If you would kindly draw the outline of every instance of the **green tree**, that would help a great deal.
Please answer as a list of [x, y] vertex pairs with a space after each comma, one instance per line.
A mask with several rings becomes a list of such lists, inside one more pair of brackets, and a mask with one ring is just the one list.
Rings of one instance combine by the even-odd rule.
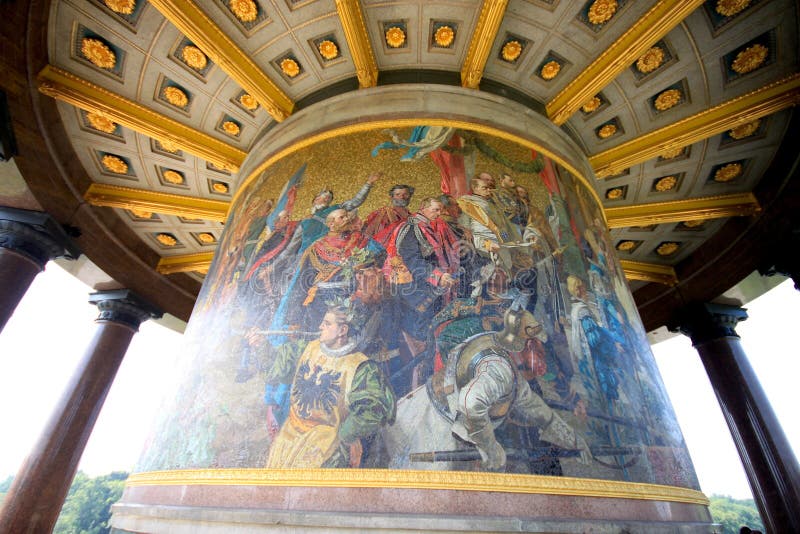
[[107, 475], [92, 478], [79, 471], [75, 477], [69, 491], [54, 530], [55, 534], [102, 534], [110, 532], [111, 505], [118, 501], [121, 496], [128, 473], [122, 472], [113, 472]]
[[710, 498], [710, 510], [714, 521], [721, 524], [723, 534], [739, 534], [741, 526], [746, 526], [754, 530], [759, 530], [764, 532], [764, 527], [757, 509], [752, 499], [734, 499], [728, 496], [712, 495]]

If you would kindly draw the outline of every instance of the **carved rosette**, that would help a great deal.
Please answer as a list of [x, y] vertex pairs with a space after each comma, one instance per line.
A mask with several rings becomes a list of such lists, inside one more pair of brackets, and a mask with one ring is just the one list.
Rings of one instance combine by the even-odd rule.
[[438, 27], [434, 33], [434, 42], [440, 47], [446, 48], [450, 46], [454, 41], [455, 33], [453, 29], [449, 26], [444, 26]]
[[618, 8], [618, 4], [616, 0], [595, 0], [590, 7], [587, 15], [590, 22], [596, 25], [603, 24], [612, 18]]
[[163, 95], [166, 100], [171, 104], [177, 107], [181, 108], [185, 108], [188, 104], [188, 98], [186, 94], [180, 89], [176, 87], [172, 86], [168, 86], [163, 89]]
[[92, 128], [105, 133], [113, 133], [117, 129], [117, 124], [111, 120], [103, 116], [96, 113], [88, 113], [86, 116], [87, 120]]
[[751, 4], [751, 0], [718, 0], [715, 7], [715, 11], [719, 14], [726, 17], [731, 17], [739, 13], [745, 9]]
[[661, 65], [664, 59], [664, 52], [659, 46], [654, 46], [649, 49], [641, 56], [640, 56], [636, 62], [636, 69], [645, 74], [653, 71]]
[[206, 244], [212, 244], [216, 242], [216, 240], [213, 234], [207, 232], [204, 232], [197, 234], [198, 239], [201, 243]]
[[182, 48], [181, 53], [181, 57], [188, 66], [199, 71], [203, 70], [208, 65], [208, 57], [196, 46], [189, 45]]
[[598, 96], [594, 96], [586, 102], [581, 106], [581, 110], [585, 113], [591, 113], [599, 108], [602, 102]]
[[240, 129], [239, 125], [232, 121], [225, 121], [222, 125], [222, 129], [229, 135], [236, 137], [240, 134]]
[[251, 22], [255, 21], [258, 15], [258, 9], [256, 3], [252, 0], [229, 0], [229, 7], [232, 13], [242, 22]]
[[387, 45], [392, 48], [398, 48], [403, 46], [406, 40], [406, 35], [402, 28], [394, 26], [387, 29], [385, 33], [385, 40]]
[[105, 5], [114, 12], [125, 15], [129, 15], [132, 14], [135, 8], [136, 4], [135, 0], [104, 0]]
[[108, 170], [114, 173], [119, 174], [126, 174], [129, 168], [127, 163], [119, 157], [107, 154], [102, 157], [101, 164]]
[[286, 58], [281, 61], [279, 65], [283, 73], [288, 77], [293, 78], [297, 76], [300, 72], [300, 67], [297, 61], [291, 58]]
[[677, 185], [677, 178], [674, 176], [666, 176], [656, 181], [655, 186], [656, 191], [663, 192], [671, 190]]
[[90, 38], [82, 38], [81, 45], [81, 52], [86, 59], [99, 68], [108, 69], [113, 69], [116, 64], [116, 56], [112, 50], [104, 43], [98, 39]]
[[617, 250], [625, 252], [628, 252], [632, 250], [636, 247], [636, 243], [633, 241], [629, 240], [625, 240], [618, 243], [616, 247]]
[[728, 182], [734, 179], [739, 176], [742, 172], [743, 168], [740, 163], [731, 163], [725, 165], [717, 170], [714, 175], [714, 181], [721, 182]]
[[613, 189], [609, 189], [606, 193], [606, 198], [610, 200], [615, 200], [619, 199], [623, 197], [624, 192], [622, 188], [611, 188]]
[[739, 140], [744, 138], [749, 137], [756, 133], [761, 123], [760, 119], [757, 119], [751, 122], [737, 126], [729, 131], [729, 136], [734, 139]]
[[673, 159], [681, 155], [684, 151], [684, 147], [677, 147], [675, 148], [669, 149], [663, 152], [660, 156], [663, 159]]
[[561, 69], [561, 65], [555, 60], [551, 60], [544, 65], [541, 69], [540, 73], [542, 78], [546, 80], [551, 80], [555, 78], [559, 73]]
[[515, 40], [505, 42], [501, 50], [501, 56], [504, 60], [508, 62], [512, 62], [519, 58], [521, 54], [523, 48], [520, 42]]
[[683, 95], [681, 91], [677, 89], [669, 89], [664, 91], [657, 96], [654, 101], [654, 107], [659, 111], [665, 111], [675, 106], [683, 99]]
[[42, 269], [50, 259], [66, 255], [64, 246], [51, 236], [34, 228], [27, 224], [7, 219], [0, 219], [0, 247], [14, 251], [32, 260]]
[[172, 170], [167, 170], [163, 172], [164, 180], [172, 184], [180, 185], [184, 183], [184, 179], [182, 175], [176, 171]]
[[597, 132], [597, 136], [602, 139], [609, 138], [617, 132], [617, 126], [614, 124], [604, 124]]
[[160, 233], [155, 236], [157, 241], [164, 246], [169, 247], [173, 247], [177, 245], [178, 241], [173, 235], [166, 233]]
[[659, 245], [656, 249], [656, 253], [660, 256], [664, 257], [669, 256], [677, 252], [680, 247], [680, 244], [676, 242], [664, 242]]
[[753, 71], [761, 66], [767, 58], [769, 52], [768, 48], [760, 44], [754, 44], [739, 52], [731, 64], [731, 69], [738, 74], [745, 74]]
[[337, 44], [330, 40], [324, 40], [319, 43], [318, 48], [320, 54], [324, 59], [329, 60], [333, 60], [339, 56], [339, 50]]
[[243, 93], [239, 98], [239, 102], [243, 105], [242, 106], [251, 111], [257, 109], [258, 105], [258, 101], [251, 95], [247, 93]]

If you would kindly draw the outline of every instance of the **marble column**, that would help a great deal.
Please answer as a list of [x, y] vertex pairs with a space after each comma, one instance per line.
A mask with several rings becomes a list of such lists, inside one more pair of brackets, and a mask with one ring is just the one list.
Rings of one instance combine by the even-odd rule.
[[787, 439], [747, 358], [735, 329], [736, 323], [747, 318], [746, 310], [737, 307], [714, 304], [696, 304], [686, 308], [671, 327], [672, 331], [678, 331], [690, 337], [705, 367], [740, 456], [765, 526], [769, 532], [800, 532], [800, 469]]
[[97, 330], [76, 370], [37, 443], [17, 474], [0, 511], [0, 532], [51, 532], [55, 524], [84, 449], [111, 385], [131, 340], [141, 322], [151, 317], [160, 317], [161, 313], [126, 290], [95, 293], [90, 296], [90, 302], [98, 306]]
[[51, 259], [64, 256], [77, 257], [78, 252], [63, 229], [46, 213], [0, 207], [0, 278], [3, 282], [0, 292], [0, 330], [1, 332], [35, 277]]

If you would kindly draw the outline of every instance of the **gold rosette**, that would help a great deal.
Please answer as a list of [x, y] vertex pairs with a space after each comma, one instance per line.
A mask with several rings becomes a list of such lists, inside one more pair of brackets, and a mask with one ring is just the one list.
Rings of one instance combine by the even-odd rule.
[[98, 67], [106, 69], [111, 69], [115, 67], [116, 63], [116, 57], [113, 51], [104, 43], [98, 39], [90, 38], [83, 38], [81, 42], [81, 52], [91, 63]]
[[208, 57], [197, 47], [192, 45], [182, 47], [181, 55], [185, 63], [189, 66], [197, 70], [202, 70], [208, 65]]
[[501, 53], [502, 58], [506, 61], [512, 62], [519, 58], [521, 54], [522, 50], [522, 46], [520, 42], [515, 40], [513, 40], [505, 43], [502, 48]]
[[298, 63], [294, 59], [290, 58], [284, 58], [280, 63], [280, 67], [283, 73], [292, 78], [296, 76], [300, 73], [300, 67]]
[[741, 163], [731, 163], [723, 166], [716, 171], [714, 177], [714, 181], [721, 182], [728, 182], [732, 180], [740, 175], [743, 169]]
[[617, 10], [618, 4], [616, 0], [595, 0], [590, 7], [588, 11], [588, 18], [591, 23], [596, 25], [604, 23], [611, 19]]
[[437, 45], [441, 47], [449, 47], [453, 42], [455, 34], [453, 29], [449, 26], [444, 25], [437, 28], [434, 34], [434, 40]]
[[680, 102], [683, 96], [680, 90], [676, 89], [669, 89], [664, 91], [657, 96], [654, 102], [654, 107], [660, 111], [664, 111], [673, 107]]
[[768, 56], [768, 48], [760, 44], [755, 44], [739, 52], [731, 64], [731, 69], [739, 74], [746, 74], [756, 69], [762, 65]]
[[172, 184], [177, 184], [175, 185], [183, 184], [184, 180], [183, 176], [179, 173], [173, 170], [167, 170], [163, 172], [163, 176], [166, 181]]
[[561, 69], [561, 65], [555, 60], [551, 60], [544, 65], [541, 69], [540, 73], [542, 78], [546, 80], [551, 80], [557, 76]]
[[668, 256], [675, 253], [679, 247], [679, 243], [673, 242], [665, 242], [661, 244], [656, 248], [656, 253], [661, 256]]
[[732, 129], [728, 132], [730, 137], [737, 140], [745, 138], [751, 136], [756, 133], [761, 123], [760, 118], [746, 124], [742, 124]]
[[228, 134], [232, 136], [238, 136], [240, 132], [240, 126], [234, 122], [230, 121], [225, 121], [222, 125], [222, 129]]
[[682, 223], [684, 227], [690, 228], [694, 228], [702, 226], [706, 221], [702, 219], [698, 220], [684, 221]]
[[616, 249], [620, 251], [630, 251], [635, 248], [636, 243], [634, 241], [627, 240], [623, 241], [622, 241], [617, 244]]
[[324, 59], [329, 60], [336, 59], [339, 55], [339, 50], [337, 45], [333, 41], [329, 40], [324, 40], [319, 43], [318, 48], [320, 54]]
[[623, 195], [623, 189], [621, 188], [612, 188], [614, 189], [609, 189], [606, 193], [606, 198], [610, 200], [620, 199]]
[[132, 14], [136, 5], [135, 0], [104, 0], [105, 5], [114, 12], [126, 15]]
[[581, 110], [585, 113], [590, 113], [598, 109], [601, 104], [601, 100], [598, 96], [594, 96], [586, 102], [581, 106]]
[[239, 98], [239, 102], [243, 105], [242, 106], [251, 111], [257, 109], [258, 105], [256, 98], [251, 95], [247, 93], [243, 93]]
[[718, 0], [715, 9], [718, 14], [726, 17], [730, 17], [735, 15], [747, 8], [750, 4], [752, 0]]
[[171, 104], [177, 107], [182, 108], [186, 107], [188, 103], [188, 98], [186, 94], [180, 89], [176, 87], [172, 86], [168, 86], [163, 89], [163, 95], [166, 100]]
[[119, 157], [107, 154], [103, 156], [101, 162], [104, 167], [108, 170], [117, 174], [125, 174], [128, 170], [128, 166], [126, 162]]
[[242, 22], [251, 22], [256, 20], [258, 13], [258, 9], [256, 3], [252, 0], [229, 0], [229, 6], [234, 15]]
[[144, 219], [148, 219], [152, 218], [152, 212], [145, 210], [137, 208], [130, 208], [128, 211], [134, 216], [138, 218]]
[[617, 128], [615, 124], [605, 124], [597, 131], [597, 135], [602, 139], [605, 139], [613, 135], [617, 132]]
[[198, 240], [204, 244], [212, 244], [216, 242], [216, 241], [215, 237], [210, 233], [205, 232], [197, 234]]
[[212, 185], [212, 189], [214, 192], [221, 193], [228, 193], [229, 189], [228, 185], [222, 182], [214, 182]]
[[683, 153], [684, 147], [676, 147], [678, 148], [673, 148], [663, 152], [660, 157], [663, 159], [672, 159], [677, 157]]
[[94, 113], [88, 113], [86, 116], [87, 120], [92, 128], [105, 133], [112, 133], [117, 129], [117, 124], [111, 120], [101, 115]]
[[654, 46], [647, 50], [636, 62], [636, 68], [642, 73], [648, 73], [653, 71], [661, 65], [664, 59], [664, 52], [659, 46]]
[[173, 141], [169, 140], [161, 140], [157, 142], [163, 150], [170, 153], [177, 153], [180, 149], [177, 143]]
[[406, 35], [402, 28], [394, 26], [387, 29], [385, 33], [385, 39], [388, 46], [393, 48], [397, 48], [402, 47], [406, 40]]
[[660, 192], [668, 191], [672, 189], [676, 186], [677, 182], [677, 178], [674, 176], [667, 176], [658, 180], [655, 184], [655, 189]]
[[175, 246], [178, 242], [176, 238], [170, 234], [166, 233], [160, 233], [156, 235], [157, 241], [163, 245], [169, 247]]

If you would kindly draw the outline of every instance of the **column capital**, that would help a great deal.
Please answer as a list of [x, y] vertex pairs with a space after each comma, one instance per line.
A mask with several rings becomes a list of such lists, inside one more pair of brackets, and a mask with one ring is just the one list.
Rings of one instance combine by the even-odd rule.
[[102, 291], [90, 294], [88, 302], [97, 305], [99, 312], [96, 322], [113, 322], [128, 326], [136, 332], [141, 323], [151, 318], [158, 319], [164, 314], [157, 308], [127, 289], [116, 290]]
[[24, 256], [35, 262], [42, 270], [48, 261], [57, 257], [77, 258], [81, 253], [64, 228], [46, 213], [5, 207], [0, 207], [0, 248], [6, 248]]
[[739, 337], [734, 328], [739, 322], [747, 319], [746, 309], [740, 307], [713, 303], [695, 303], [686, 306], [676, 314], [672, 321], [668, 322], [668, 329], [673, 332], [678, 332], [690, 338], [694, 346], [716, 339], [724, 337]]

